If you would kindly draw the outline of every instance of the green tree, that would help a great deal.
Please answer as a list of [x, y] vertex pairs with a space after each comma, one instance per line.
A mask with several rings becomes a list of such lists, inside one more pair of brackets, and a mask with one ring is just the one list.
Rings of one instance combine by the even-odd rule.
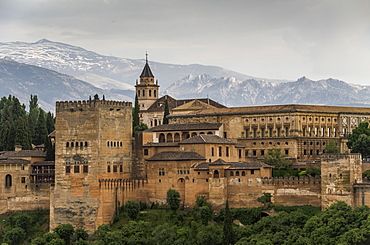
[[203, 206], [199, 208], [200, 216], [202, 224], [206, 226], [208, 225], [208, 221], [212, 219], [212, 211], [210, 207], [208, 206]]
[[348, 140], [347, 145], [351, 150], [351, 152], [356, 153], [361, 153], [362, 157], [366, 158], [370, 156], [370, 133], [369, 122], [365, 121], [364, 121], [360, 123], [358, 127], [352, 130], [352, 133], [348, 136]]
[[135, 129], [135, 127], [139, 126], [140, 122], [139, 114], [140, 112], [140, 108], [137, 94], [135, 94], [135, 102], [133, 110], [133, 129]]
[[291, 165], [291, 161], [288, 160], [286, 155], [282, 153], [281, 148], [271, 148], [273, 149], [268, 149], [268, 155], [263, 158], [265, 159], [261, 160], [266, 164], [273, 166], [274, 166], [277, 168], [286, 168], [290, 166]]
[[54, 228], [53, 231], [58, 234], [60, 238], [64, 240], [67, 245], [69, 245], [71, 241], [72, 236], [74, 233], [74, 229], [72, 225], [70, 224], [63, 224]]
[[31, 241], [31, 245], [47, 245], [47, 243], [45, 239], [41, 237], [38, 237], [36, 238]]
[[27, 237], [26, 232], [21, 228], [17, 227], [6, 231], [3, 236], [3, 241], [8, 244], [11, 245], [17, 245], [22, 244], [22, 243], [26, 238]]
[[180, 205], [180, 193], [177, 191], [173, 189], [169, 189], [167, 192], [167, 203], [170, 207], [170, 209], [174, 211], [178, 209], [179, 209]]
[[74, 242], [75, 240], [74, 244], [75, 243], [77, 242], [75, 241], [86, 240], [90, 237], [89, 236], [85, 229], [83, 228], [76, 228], [74, 232]]
[[168, 101], [167, 99], [165, 100], [164, 111], [163, 124], [168, 124], [168, 115], [170, 114], [169, 109]]
[[140, 210], [140, 206], [138, 202], [133, 201], [129, 200], [129, 202], [128, 200], [124, 206], [124, 210], [129, 217], [129, 218], [133, 220], [137, 218], [138, 215]]
[[265, 207], [270, 203], [271, 203], [271, 199], [272, 197], [271, 193], [266, 193], [264, 192], [262, 196], [258, 198], [257, 197], [257, 201], [262, 203]]
[[8, 104], [5, 104], [5, 105], [1, 113], [1, 119], [0, 124], [1, 128], [0, 129], [0, 150], [9, 151], [14, 150], [15, 143], [14, 139], [14, 135], [12, 133], [12, 127], [13, 119]]
[[48, 112], [46, 115], [46, 123], [47, 133], [49, 134], [55, 130], [54, 116], [53, 115], [51, 112]]
[[52, 144], [51, 139], [49, 136], [46, 136], [45, 142], [45, 146], [44, 150], [46, 153], [46, 161], [54, 161], [55, 159], [55, 145]]
[[224, 219], [222, 241], [222, 245], [236, 244], [235, 243], [235, 237], [232, 225], [233, 225], [233, 220], [232, 215], [229, 208], [229, 203], [227, 199], [226, 201], [226, 206], [224, 212]]
[[310, 167], [306, 170], [306, 174], [314, 177], [316, 176], [320, 176], [321, 174], [321, 168], [316, 166], [312, 166]]
[[46, 118], [45, 113], [40, 107], [39, 109], [38, 120], [36, 125], [35, 132], [35, 136], [33, 144], [38, 145], [44, 144], [45, 142], [46, 137], [48, 134], [46, 126]]
[[324, 148], [325, 153], [332, 153], [336, 154], [339, 153], [339, 148], [337, 144], [338, 143], [334, 141], [330, 141]]

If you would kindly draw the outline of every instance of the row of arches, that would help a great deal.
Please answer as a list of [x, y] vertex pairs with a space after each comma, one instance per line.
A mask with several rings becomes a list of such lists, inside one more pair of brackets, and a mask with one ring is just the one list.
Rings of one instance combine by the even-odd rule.
[[110, 147], [122, 147], [123, 146], [123, 142], [111, 141], [107, 141], [107, 146]]
[[[161, 133], [159, 136], [159, 143], [177, 142], [179, 142], [188, 138], [203, 134], [205, 134], [205, 132], [200, 132], [199, 134], [195, 132], [191, 133], [191, 134], [187, 132], [183, 132], [182, 134], [178, 133], [173, 133], [175, 134], [170, 133], [164, 134], [166, 133]], [[207, 132], [208, 135], [212, 135], [214, 133], [210, 132]]]
[[[146, 95], [146, 90], [144, 89], [142, 90], [137, 90], [137, 95], [140, 99], [140, 97], [145, 97]], [[149, 89], [148, 92], [148, 96], [151, 97], [152, 97], [152, 94], [156, 99], [157, 95], [157, 91], [155, 90], [154, 90]]]
[[88, 142], [86, 141], [84, 142], [66, 142], [66, 147], [80, 147], [80, 148], [84, 147], [88, 147]]

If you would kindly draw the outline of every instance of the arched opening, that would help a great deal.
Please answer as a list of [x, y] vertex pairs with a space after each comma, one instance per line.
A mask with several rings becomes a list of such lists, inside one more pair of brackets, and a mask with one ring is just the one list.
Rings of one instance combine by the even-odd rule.
[[173, 138], [171, 133], [168, 133], [167, 136], [167, 142], [173, 142]]
[[230, 176], [234, 176], [234, 172], [232, 170], [230, 173]]
[[80, 146], [79, 145], [79, 142], [76, 142], [76, 147]]
[[183, 132], [182, 135], [182, 140], [189, 138], [190, 138], [190, 136], [188, 132]]
[[245, 176], [245, 171], [242, 171], [241, 176]]
[[197, 136], [197, 133], [195, 132], [194, 131], [191, 135], [191, 137]]
[[158, 123], [157, 119], [154, 119], [154, 126], [157, 126], [158, 124]]
[[85, 145], [85, 147], [88, 147], [88, 142], [86, 140]]
[[69, 142], [66, 142], [66, 147], [69, 147]]
[[174, 142], [180, 142], [180, 134], [179, 133], [175, 133], [174, 136]]
[[219, 171], [218, 170], [214, 170], [214, 176], [212, 177], [216, 178], [219, 178]]
[[165, 141], [165, 136], [162, 132], [159, 136], [159, 143], [164, 143]]
[[71, 147], [74, 147], [74, 142], [71, 142]]
[[239, 176], [239, 171], [236, 171], [236, 176]]
[[5, 180], [5, 187], [11, 187], [12, 185], [12, 176], [9, 174], [7, 174]]
[[210, 135], [214, 134], [211, 132], [206, 133], [209, 135]]
[[179, 178], [177, 182], [177, 190], [179, 191], [180, 195], [181, 202], [184, 203], [185, 197], [185, 179], [183, 178]]

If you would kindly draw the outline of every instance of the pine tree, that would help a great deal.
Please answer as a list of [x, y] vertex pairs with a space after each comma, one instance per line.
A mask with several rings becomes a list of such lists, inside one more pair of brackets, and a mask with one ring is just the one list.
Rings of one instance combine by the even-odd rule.
[[32, 149], [31, 140], [31, 138], [29, 134], [29, 129], [28, 122], [26, 118], [26, 116], [22, 117], [20, 117], [14, 121], [13, 126], [14, 124], [14, 131], [15, 135], [14, 140], [14, 145], [21, 145], [23, 150], [28, 150]]
[[0, 123], [1, 127], [0, 132], [0, 150], [7, 151], [14, 150], [14, 137], [15, 136], [11, 135], [12, 131], [12, 125], [13, 121], [12, 118], [8, 104], [6, 104], [1, 112], [2, 115]]
[[228, 200], [226, 200], [226, 204], [224, 216], [223, 234], [222, 239], [222, 244], [225, 245], [235, 244], [235, 237], [234, 232], [232, 226], [232, 215], [230, 211], [229, 206]]
[[163, 124], [168, 124], [168, 117], [166, 117], [170, 114], [169, 112], [169, 108], [168, 101], [166, 98], [165, 102], [164, 111]]

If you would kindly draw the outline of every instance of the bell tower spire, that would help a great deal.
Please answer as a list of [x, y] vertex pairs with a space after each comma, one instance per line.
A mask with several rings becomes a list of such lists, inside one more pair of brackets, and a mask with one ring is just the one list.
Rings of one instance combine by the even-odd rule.
[[145, 57], [146, 55], [144, 68], [140, 76], [140, 82], [136, 81], [136, 95], [137, 95], [140, 107], [140, 111], [143, 111], [148, 109], [158, 98], [158, 92], [159, 88], [158, 81], [155, 82], [155, 78], [153, 74], [149, 65], [148, 58], [148, 54], [146, 51], [145, 55]]

